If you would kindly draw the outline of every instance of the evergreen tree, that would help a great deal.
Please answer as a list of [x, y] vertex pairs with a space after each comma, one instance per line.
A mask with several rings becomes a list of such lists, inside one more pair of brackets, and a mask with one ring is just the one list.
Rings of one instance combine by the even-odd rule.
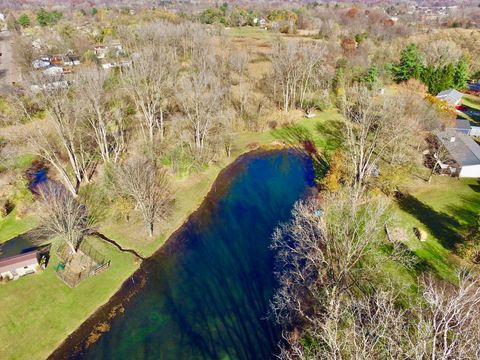
[[22, 14], [18, 19], [18, 23], [24, 28], [30, 26], [30, 23], [31, 25], [30, 19], [27, 14]]
[[434, 95], [438, 94], [441, 91], [449, 89], [454, 87], [455, 66], [452, 64], [448, 64], [447, 66], [441, 67], [436, 68], [431, 65], [427, 66], [423, 69], [421, 79], [425, 84], [428, 88], [428, 92]]
[[62, 13], [56, 10], [50, 12], [45, 10], [46, 9], [41, 8], [36, 14], [37, 22], [40, 26], [47, 26], [56, 24], [62, 17], [63, 15]]
[[456, 65], [455, 70], [453, 84], [454, 82], [454, 87], [458, 89], [462, 89], [466, 87], [467, 85], [467, 81], [469, 77], [468, 64], [466, 57], [462, 57], [458, 62]]
[[399, 63], [395, 65], [391, 68], [394, 78], [396, 82], [406, 81], [412, 78], [420, 79], [422, 71], [422, 66], [423, 60], [421, 55], [416, 44], [411, 43], [404, 48], [401, 53], [401, 58]]
[[368, 70], [365, 75], [361, 78], [361, 81], [367, 85], [367, 87], [371, 90], [378, 81], [378, 66], [374, 63]]

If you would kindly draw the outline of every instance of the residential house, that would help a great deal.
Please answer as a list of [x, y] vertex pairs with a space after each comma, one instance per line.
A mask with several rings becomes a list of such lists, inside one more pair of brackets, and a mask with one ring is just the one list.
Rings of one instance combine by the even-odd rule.
[[39, 268], [38, 255], [37, 250], [5, 258], [0, 261], [0, 279], [16, 280], [20, 277], [37, 272]]
[[113, 41], [107, 44], [99, 44], [94, 46], [94, 52], [97, 58], [100, 59], [104, 59], [110, 51], [114, 52], [115, 56], [119, 56], [123, 52], [123, 48], [120, 42], [116, 41]]
[[43, 69], [48, 67], [51, 65], [50, 61], [50, 57], [44, 56], [46, 57], [42, 57], [33, 61], [32, 64], [33, 68], [38, 70], [39, 69]]
[[458, 118], [457, 120], [456, 118], [456, 123], [454, 128], [451, 128], [459, 132], [465, 134], [465, 135], [474, 136], [480, 137], [480, 127], [478, 126], [472, 126], [469, 120], [465, 119]]
[[[469, 136], [454, 129], [447, 129], [447, 130], [435, 133], [436, 135], [451, 157], [459, 166], [459, 171], [458, 176], [468, 178], [480, 178], [480, 146]], [[452, 172], [457, 170], [450, 168]]]
[[462, 98], [464, 94], [454, 89], [448, 89], [450, 90], [445, 90], [441, 92], [436, 96], [437, 98], [446, 102], [450, 105], [455, 107], [459, 105], [460, 105]]
[[58, 78], [59, 77], [63, 74], [63, 68], [58, 66], [51, 66], [44, 70], [43, 73], [45, 76]]

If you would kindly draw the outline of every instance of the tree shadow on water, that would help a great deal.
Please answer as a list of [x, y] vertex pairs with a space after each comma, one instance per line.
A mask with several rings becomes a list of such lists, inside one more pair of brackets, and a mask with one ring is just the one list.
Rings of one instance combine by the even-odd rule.
[[462, 241], [462, 237], [459, 232], [461, 227], [457, 220], [451, 216], [445, 213], [436, 211], [431, 207], [409, 194], [404, 193], [397, 197], [397, 201], [401, 209], [414, 217], [422, 223], [429, 231], [433, 236], [437, 238], [444, 247], [448, 249], [453, 249], [455, 245]]

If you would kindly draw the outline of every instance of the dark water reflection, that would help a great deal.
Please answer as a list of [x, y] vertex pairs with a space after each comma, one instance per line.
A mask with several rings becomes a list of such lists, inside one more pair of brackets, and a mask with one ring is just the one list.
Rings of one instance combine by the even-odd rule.
[[306, 194], [313, 182], [313, 172], [309, 161], [290, 152], [283, 151], [251, 155], [242, 158], [232, 169], [228, 176], [231, 180], [218, 182], [216, 191], [210, 194], [200, 209], [148, 266], [148, 285], [126, 306], [125, 314], [114, 320], [110, 332], [103, 335], [84, 357], [90, 359], [272, 359], [280, 338], [279, 330], [271, 320], [266, 318], [275, 282], [273, 274], [273, 255], [269, 247], [272, 232], [278, 222], [288, 220], [293, 203]]

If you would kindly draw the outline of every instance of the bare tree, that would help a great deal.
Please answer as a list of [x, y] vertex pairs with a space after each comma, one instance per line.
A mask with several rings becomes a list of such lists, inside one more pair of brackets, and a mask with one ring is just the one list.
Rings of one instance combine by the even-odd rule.
[[165, 111], [166, 103], [173, 93], [173, 85], [175, 81], [177, 70], [174, 53], [167, 47], [158, 47], [150, 46], [143, 49], [136, 53], [132, 66], [124, 71], [122, 77], [126, 91], [135, 104], [137, 109], [142, 116], [141, 127], [145, 140], [151, 145], [154, 143], [155, 137], [158, 133], [162, 141], [165, 133]]
[[417, 359], [429, 358], [434, 359], [474, 359], [480, 357], [480, 281], [478, 277], [462, 272], [459, 275], [459, 282], [457, 286], [437, 280], [432, 276], [428, 276], [423, 283], [423, 298], [427, 306], [419, 309], [418, 336], [415, 347]]
[[282, 346], [279, 357], [283, 359], [428, 359], [477, 359], [480, 353], [480, 279], [475, 275], [462, 272], [459, 277], [458, 286], [427, 276], [419, 284], [419, 294], [405, 298], [401, 288], [391, 282], [376, 263], [384, 261], [379, 258], [383, 235], [380, 230], [385, 220], [384, 206], [371, 201], [361, 201], [353, 194], [346, 197], [342, 195], [328, 195], [323, 204], [315, 198], [295, 205], [292, 221], [282, 225], [275, 231], [272, 247], [276, 249], [278, 262], [277, 273], [280, 284], [272, 303], [272, 310], [278, 323], [283, 326], [286, 345]]
[[277, 252], [278, 274], [280, 285], [273, 302], [273, 310], [279, 322], [313, 322], [316, 315], [323, 313], [325, 304], [318, 301], [318, 296], [328, 299], [342, 293], [350, 293], [370, 276], [369, 265], [365, 260], [383, 239], [381, 231], [384, 219], [385, 204], [373, 201], [363, 203], [350, 193], [337, 193], [332, 195], [322, 204], [313, 198], [305, 202], [300, 202], [295, 205], [290, 222], [280, 226], [274, 233], [272, 246]]
[[[32, 95], [38, 100], [40, 108], [47, 110], [47, 122], [41, 122], [31, 118], [30, 112], [25, 108], [25, 104], [21, 101], [17, 101], [24, 116], [30, 118], [35, 125], [36, 132], [27, 135], [33, 147], [33, 151], [50, 163], [56, 170], [64, 184], [73, 196], [77, 196], [80, 185], [84, 180], [88, 180], [95, 167], [94, 155], [91, 144], [84, 131], [80, 109], [75, 106], [69, 88], [58, 88], [41, 91]], [[69, 159], [65, 165], [64, 157]]]
[[460, 47], [454, 42], [449, 40], [441, 40], [430, 41], [423, 46], [422, 52], [425, 59], [427, 65], [430, 65], [436, 67], [442, 67], [452, 63], [456, 63], [460, 59], [462, 55], [462, 51]]
[[418, 124], [413, 122], [414, 118], [405, 116], [405, 103], [392, 96], [375, 97], [373, 92], [362, 86], [355, 86], [347, 91], [340, 104], [344, 119], [344, 135], [347, 151], [354, 176], [353, 185], [358, 195], [363, 192], [367, 181], [378, 166], [381, 159], [393, 162], [398, 158], [405, 155], [404, 150], [399, 147], [409, 143], [410, 137], [418, 128]]
[[189, 74], [181, 79], [179, 85], [179, 91], [177, 94], [177, 101], [185, 118], [186, 128], [191, 137], [194, 150], [204, 150], [207, 141], [210, 139], [211, 132], [217, 125], [221, 124], [224, 116], [222, 113], [222, 101], [225, 91], [221, 86], [219, 78], [211, 71], [200, 69]]
[[65, 189], [61, 184], [50, 181], [46, 183], [38, 186], [38, 192], [40, 195], [40, 210], [38, 213], [41, 220], [40, 231], [50, 237], [66, 243], [69, 247], [72, 253], [76, 253], [79, 246], [84, 237], [93, 231], [93, 225], [92, 220], [89, 216], [86, 207], [75, 199], [70, 192]]
[[322, 43], [318, 43], [310, 44], [294, 42], [295, 41], [284, 42], [277, 39], [273, 44], [273, 48], [271, 58], [273, 70], [273, 76], [275, 87], [279, 87], [282, 94], [283, 104], [283, 108], [285, 112], [296, 106], [297, 102], [303, 107], [305, 101], [307, 92], [313, 82], [314, 78], [319, 72], [319, 68], [323, 61], [326, 50]]
[[238, 110], [240, 114], [243, 114], [247, 105], [247, 102], [249, 94], [249, 90], [251, 90], [248, 85], [248, 65], [250, 60], [249, 56], [246, 52], [238, 51], [231, 54], [230, 58], [230, 62], [238, 77], [239, 108]]
[[154, 226], [157, 220], [165, 217], [170, 209], [171, 201], [171, 194], [169, 178], [166, 169], [159, 167], [152, 161], [144, 157], [136, 156], [122, 163], [117, 169], [115, 183], [121, 194], [132, 198], [144, 221], [150, 237], [154, 235]]
[[98, 150], [103, 162], [117, 162], [121, 153], [125, 150], [126, 145], [125, 138], [124, 115], [118, 107], [111, 103], [115, 100], [108, 94], [112, 90], [106, 89], [108, 77], [107, 73], [96, 68], [84, 71], [78, 73], [75, 82], [75, 103], [82, 111], [81, 115], [90, 129]]

